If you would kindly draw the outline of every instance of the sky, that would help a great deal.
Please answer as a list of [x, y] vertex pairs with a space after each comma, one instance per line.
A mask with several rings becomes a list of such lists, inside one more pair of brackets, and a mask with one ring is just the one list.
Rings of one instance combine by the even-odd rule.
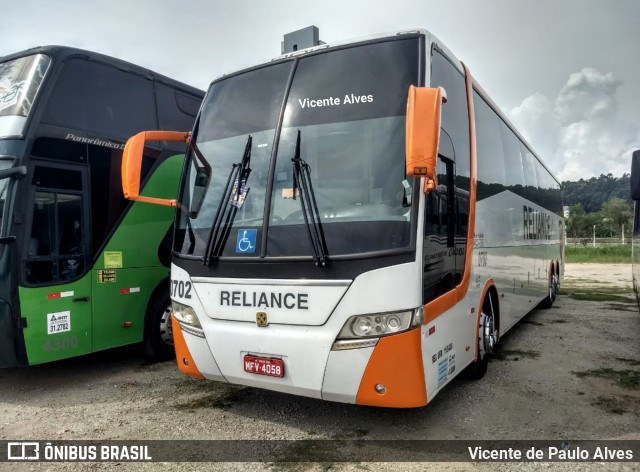
[[629, 171], [632, 151], [640, 148], [640, 27], [640, 0], [325, 0], [312, 2], [305, 0], [29, 0], [18, 1], [0, 0], [0, 56], [41, 45], [56, 44], [80, 47], [127, 60], [202, 89], [219, 76], [249, 66], [266, 62], [279, 55], [283, 35], [313, 24], [320, 28], [320, 39], [329, 44], [381, 33], [423, 28], [433, 33], [467, 65], [478, 82], [498, 104], [560, 180], [576, 180], [610, 173], [617, 177]]

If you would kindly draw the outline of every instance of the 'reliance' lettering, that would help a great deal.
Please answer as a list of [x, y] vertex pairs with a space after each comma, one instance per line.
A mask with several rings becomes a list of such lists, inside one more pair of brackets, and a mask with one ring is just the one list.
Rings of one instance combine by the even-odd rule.
[[533, 239], [534, 240], [551, 240], [551, 215], [543, 211], [536, 210], [523, 204], [523, 219], [524, 239], [527, 240]]
[[270, 308], [284, 308], [290, 310], [296, 309], [299, 310], [309, 310], [309, 293], [303, 293], [294, 294], [289, 292], [285, 293], [250, 292], [240, 291], [220, 291], [220, 306], [239, 307]]

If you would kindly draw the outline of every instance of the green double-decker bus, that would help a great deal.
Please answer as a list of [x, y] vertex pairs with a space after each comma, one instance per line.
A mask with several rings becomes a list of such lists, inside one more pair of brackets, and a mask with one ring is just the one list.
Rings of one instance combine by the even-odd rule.
[[[157, 358], [169, 357], [173, 352], [170, 324], [169, 272], [173, 208], [126, 201], [122, 194], [120, 173], [124, 143], [129, 136], [146, 129], [191, 129], [204, 95], [202, 91], [129, 63], [92, 52], [60, 46], [39, 47], [0, 58], [0, 367], [38, 364], [143, 341], [147, 355]], [[145, 148], [142, 166], [142, 194], [176, 196], [185, 144], [158, 141]]]

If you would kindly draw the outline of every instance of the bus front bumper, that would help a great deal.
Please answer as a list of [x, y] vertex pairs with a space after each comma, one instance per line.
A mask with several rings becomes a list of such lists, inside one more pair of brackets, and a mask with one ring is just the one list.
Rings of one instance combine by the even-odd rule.
[[[424, 406], [427, 402], [421, 347], [421, 329], [417, 328], [400, 334], [380, 338], [375, 346], [344, 350], [331, 350], [336, 334], [320, 327], [280, 326], [271, 325], [265, 330], [246, 323], [216, 320], [214, 329], [208, 328], [204, 338], [181, 329], [179, 322], [173, 318], [173, 329], [177, 361], [180, 371], [186, 375], [332, 401], [364, 405], [403, 408]], [[284, 377], [276, 377], [246, 372], [242, 366], [246, 355], [258, 357], [282, 359], [284, 366]]]

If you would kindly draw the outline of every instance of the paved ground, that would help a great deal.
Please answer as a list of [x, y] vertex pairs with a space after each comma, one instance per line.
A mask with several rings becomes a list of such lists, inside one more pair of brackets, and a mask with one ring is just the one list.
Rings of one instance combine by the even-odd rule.
[[[567, 266], [561, 295], [551, 309], [533, 311], [506, 335], [484, 378], [476, 382], [456, 378], [428, 407], [407, 411], [385, 410], [338, 404], [188, 378], [180, 375], [172, 362], [147, 364], [133, 347], [46, 365], [0, 371], [0, 439], [338, 439], [640, 439], [640, 319], [631, 290], [630, 265], [576, 264]], [[0, 464], [0, 470], [162, 470], [167, 464], [102, 464], [24, 464], [21, 469], [14, 464]], [[170, 470], [323, 470], [322, 464], [270, 464], [256, 463], [188, 464], [172, 464]], [[403, 463], [332, 464], [331, 470], [425, 470], [425, 464]], [[429, 463], [429, 470], [514, 470], [515, 464]], [[545, 464], [545, 470], [603, 470], [603, 464]], [[632, 464], [605, 464], [606, 470], [636, 470]], [[541, 464], [523, 464], [517, 469], [538, 470]]]

